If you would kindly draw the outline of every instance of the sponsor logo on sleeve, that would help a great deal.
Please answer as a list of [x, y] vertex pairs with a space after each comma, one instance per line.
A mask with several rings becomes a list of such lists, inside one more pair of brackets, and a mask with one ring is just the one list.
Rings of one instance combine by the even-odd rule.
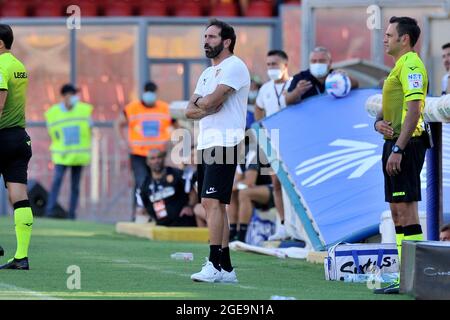
[[408, 77], [409, 89], [422, 89], [423, 87], [423, 78], [422, 74], [418, 73], [419, 74], [409, 74]]

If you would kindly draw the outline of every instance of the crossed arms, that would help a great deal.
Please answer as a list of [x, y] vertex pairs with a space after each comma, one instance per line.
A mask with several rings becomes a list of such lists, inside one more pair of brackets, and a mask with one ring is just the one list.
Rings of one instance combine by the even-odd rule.
[[192, 96], [185, 111], [185, 116], [189, 119], [197, 120], [209, 115], [219, 112], [223, 106], [223, 104], [229, 96], [235, 92], [233, 88], [223, 84], [220, 84], [212, 93], [202, 97], [200, 95], [194, 94]]

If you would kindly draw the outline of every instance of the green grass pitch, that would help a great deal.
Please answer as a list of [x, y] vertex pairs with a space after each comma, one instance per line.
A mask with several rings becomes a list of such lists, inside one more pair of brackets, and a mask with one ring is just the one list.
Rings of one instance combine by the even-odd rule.
[[[65, 221], [35, 218], [29, 254], [30, 271], [0, 270], [0, 300], [7, 299], [196, 299], [204, 300], [253, 299], [269, 300], [272, 295], [318, 300], [333, 299], [411, 299], [404, 295], [391, 296], [375, 295], [363, 284], [358, 284], [324, 280], [323, 265], [313, 264], [293, 259], [284, 259], [248, 253], [232, 252], [232, 258], [239, 280], [239, 284], [218, 284], [196, 283], [190, 280], [190, 275], [200, 270], [208, 251], [207, 244], [152, 241], [116, 234], [112, 225], [84, 222]], [[1, 263], [12, 257], [15, 250], [14, 222], [12, 217], [1, 217], [0, 222], [0, 244], [5, 250], [5, 256], [0, 258]], [[67, 284], [73, 274], [67, 273], [69, 266], [78, 266], [80, 271], [80, 289], [69, 289]], [[194, 261], [190, 262], [171, 260], [170, 254], [177, 251], [194, 253]]]

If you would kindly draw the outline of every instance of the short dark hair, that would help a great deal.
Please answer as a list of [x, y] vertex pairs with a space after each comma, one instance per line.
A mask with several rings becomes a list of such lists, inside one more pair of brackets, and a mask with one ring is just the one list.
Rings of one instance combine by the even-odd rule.
[[6, 49], [10, 50], [13, 43], [14, 38], [13, 36], [13, 32], [10, 26], [6, 24], [0, 24], [0, 41], [1, 39], [4, 43]]
[[445, 225], [441, 227], [440, 232], [444, 232], [450, 230], [450, 223], [449, 223], [445, 224]]
[[270, 50], [267, 54], [267, 56], [274, 56], [274, 55], [278, 56], [283, 59], [287, 61], [288, 61], [288, 55], [282, 50]]
[[394, 16], [390, 18], [389, 23], [397, 23], [397, 27], [396, 28], [399, 35], [400, 36], [404, 36], [402, 35], [408, 34], [410, 39], [410, 43], [411, 47], [414, 47], [418, 40], [421, 32], [420, 28], [418, 25], [416, 20], [412, 18], [408, 17], [398, 17]]
[[444, 50], [448, 48], [450, 48], [450, 42], [448, 43], [447, 43], [442, 46], [442, 50]]
[[152, 81], [148, 81], [144, 86], [144, 91], [147, 92], [147, 91], [156, 92], [157, 90], [157, 85], [153, 82]]
[[236, 35], [233, 27], [230, 25], [222, 21], [215, 19], [211, 19], [213, 20], [210, 20], [208, 25], [206, 29], [207, 29], [212, 26], [215, 26], [220, 28], [221, 29], [220, 33], [219, 33], [222, 39], [222, 41], [229, 39], [231, 40], [231, 43], [229, 47], [230, 52], [233, 53], [236, 41]]
[[62, 86], [60, 90], [60, 94], [63, 96], [69, 93], [71, 94], [75, 94], [80, 90], [73, 85], [74, 84], [68, 83]]

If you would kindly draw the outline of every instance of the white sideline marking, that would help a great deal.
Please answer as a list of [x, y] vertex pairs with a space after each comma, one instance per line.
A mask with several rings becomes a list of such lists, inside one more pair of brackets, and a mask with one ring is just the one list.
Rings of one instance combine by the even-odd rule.
[[[33, 297], [38, 299], [45, 300], [61, 300], [61, 299], [47, 295], [45, 295], [35, 291], [23, 288], [8, 284], [4, 283], [0, 283], [0, 293], [3, 291], [7, 291], [12, 293], [12, 297], [6, 297], [1, 296], [2, 299], [10, 299], [14, 300], [19, 299], [23, 300], [24, 299], [29, 299]], [[14, 295], [14, 292], [16, 292], [17, 296]]]

